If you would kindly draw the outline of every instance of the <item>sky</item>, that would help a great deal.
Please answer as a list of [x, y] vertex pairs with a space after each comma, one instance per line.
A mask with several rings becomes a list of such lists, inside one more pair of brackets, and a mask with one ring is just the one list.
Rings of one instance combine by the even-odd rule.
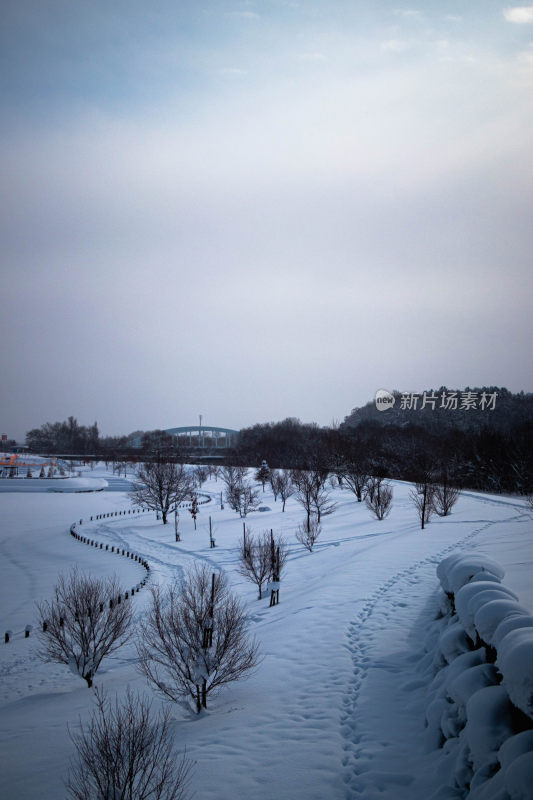
[[402, 5], [401, 0], [264, 0], [128, 1], [3, 0], [0, 39], [0, 221], [2, 276], [2, 397], [1, 432], [22, 440], [27, 430], [72, 416], [108, 435], [198, 423], [235, 428], [291, 416], [325, 425], [341, 420], [381, 388], [418, 392], [431, 387], [504, 386], [513, 391], [532, 391], [533, 97], [533, 7], [485, 0], [434, 0]]

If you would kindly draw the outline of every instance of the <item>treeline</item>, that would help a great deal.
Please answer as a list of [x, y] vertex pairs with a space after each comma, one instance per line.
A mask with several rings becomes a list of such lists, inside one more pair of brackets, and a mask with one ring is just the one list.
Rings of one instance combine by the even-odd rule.
[[[257, 467], [265, 459], [271, 468], [340, 470], [347, 462], [377, 477], [416, 481], [428, 471], [442, 475], [459, 487], [486, 491], [531, 494], [533, 490], [533, 394], [513, 394], [505, 389], [494, 387], [457, 391], [442, 387], [422, 394], [416, 399], [417, 408], [402, 408], [412, 399], [395, 392], [395, 407], [384, 412], [377, 411], [373, 402], [352, 411], [338, 427], [320, 427], [314, 423], [303, 423], [296, 418], [256, 425], [241, 430], [235, 448], [224, 451], [225, 463]], [[175, 438], [164, 431], [136, 432], [124, 437], [99, 437], [97, 424], [85, 428], [71, 416], [65, 423], [48, 423], [27, 433], [26, 441], [32, 451], [47, 454], [56, 453], [97, 456], [104, 459], [185, 460]], [[132, 446], [133, 439], [141, 440], [141, 448]]]
[[[496, 387], [459, 391], [442, 388], [426, 392], [426, 404], [422, 409], [423, 393], [419, 396], [417, 408], [401, 408], [410, 400], [396, 392], [394, 408], [383, 412], [377, 410], [373, 402], [353, 411], [338, 428], [321, 428], [313, 424], [304, 424], [293, 418], [251, 427], [240, 431], [236, 455], [239, 464], [258, 464], [265, 458], [271, 467], [310, 469], [321, 463], [334, 470], [344, 463], [358, 464], [362, 470], [378, 477], [417, 481], [429, 471], [439, 476], [445, 476], [457, 486], [485, 491], [529, 494], [533, 492], [533, 394], [514, 394]], [[443, 402], [452, 401], [448, 408], [437, 406]], [[434, 409], [427, 401], [436, 397]], [[479, 406], [485, 393], [484, 406]], [[455, 399], [458, 408], [452, 408]]]
[[[105, 459], [120, 459], [125, 456], [137, 455], [148, 459], [163, 460], [180, 460], [180, 453], [175, 437], [160, 429], [148, 432], [135, 431], [126, 436], [100, 436], [96, 422], [90, 426], [80, 425], [72, 415], [66, 422], [44, 423], [41, 427], [30, 430], [26, 435], [26, 445], [31, 452], [43, 454], [82, 455], [100, 456]], [[138, 439], [142, 442], [140, 448], [133, 445], [133, 441]]]
[[421, 473], [428, 470], [445, 475], [459, 487], [488, 491], [530, 494], [533, 490], [533, 422], [523, 423], [504, 433], [487, 427], [477, 431], [447, 429], [438, 433], [429, 431], [418, 425], [410, 424], [403, 426], [389, 425], [385, 426], [373, 421], [363, 421], [356, 427], [344, 427], [336, 430], [316, 428], [292, 422], [286, 426], [284, 422], [259, 425], [241, 431], [235, 454], [236, 462], [244, 464], [259, 464], [264, 457], [271, 467], [311, 469], [317, 464], [322, 464], [334, 471], [345, 462], [358, 462], [364, 470], [378, 477], [417, 481]]
[[91, 426], [85, 426], [79, 425], [76, 419], [71, 416], [65, 422], [45, 423], [40, 427], [28, 431], [26, 435], [26, 444], [31, 451], [49, 454], [91, 454], [98, 449], [100, 441], [98, 427], [96, 422]]

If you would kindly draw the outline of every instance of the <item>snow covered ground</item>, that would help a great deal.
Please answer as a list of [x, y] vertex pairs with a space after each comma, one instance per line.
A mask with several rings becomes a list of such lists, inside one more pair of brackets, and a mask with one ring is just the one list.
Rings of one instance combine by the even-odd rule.
[[[298, 800], [320, 798], [410, 800], [428, 797], [448, 781], [449, 763], [443, 750], [428, 748], [424, 723], [428, 687], [419, 668], [425, 635], [438, 609], [436, 564], [457, 549], [479, 550], [501, 564], [507, 570], [503, 583], [517, 594], [521, 604], [533, 611], [533, 519], [523, 500], [464, 493], [448, 518], [434, 518], [423, 532], [408, 497], [410, 485], [394, 482], [393, 512], [381, 523], [347, 491], [333, 491], [338, 510], [323, 521], [323, 532], [311, 554], [293, 536], [304, 512], [292, 497], [284, 514], [267, 489], [261, 499], [272, 511], [250, 513], [246, 524], [256, 532], [271, 528], [286, 535], [290, 555], [281, 586], [279, 607], [269, 608], [268, 599], [257, 601], [255, 587], [236, 574], [237, 546], [243, 523], [229, 508], [219, 509], [221, 483], [212, 481], [201, 488], [212, 493], [213, 502], [200, 507], [197, 532], [187, 511], [180, 513], [181, 542], [175, 544], [172, 520], [166, 527], [152, 515], [117, 517], [88, 524], [88, 516], [130, 508], [127, 495], [118, 491], [89, 494], [0, 494], [0, 634], [9, 628], [16, 633], [9, 645], [0, 644], [0, 796], [5, 798], [55, 800], [66, 795], [63, 785], [73, 748], [66, 729], [89, 715], [92, 697], [84, 682], [60, 665], [40, 663], [35, 654], [36, 638], [23, 639], [24, 625], [35, 624], [35, 602], [49, 597], [58, 573], [76, 565], [97, 575], [118, 573], [126, 588], [138, 582], [145, 572], [138, 563], [79, 543], [68, 534], [70, 523], [83, 518], [83, 531], [104, 544], [125, 545], [150, 561], [150, 580], [162, 582], [178, 577], [195, 561], [226, 571], [232, 587], [247, 604], [252, 629], [261, 645], [262, 663], [249, 680], [232, 684], [210, 702], [210, 708], [198, 717], [178, 705], [172, 709], [176, 745], [196, 761], [192, 787], [200, 800]], [[135, 648], [128, 645], [103, 663], [94, 682], [120, 694], [128, 687], [150, 691], [135, 669]], [[150, 594], [144, 589], [133, 601], [136, 615], [142, 615]], [[209, 549], [208, 516], [212, 515], [217, 547]], [[107, 478], [103, 467], [90, 473], [91, 478]]]

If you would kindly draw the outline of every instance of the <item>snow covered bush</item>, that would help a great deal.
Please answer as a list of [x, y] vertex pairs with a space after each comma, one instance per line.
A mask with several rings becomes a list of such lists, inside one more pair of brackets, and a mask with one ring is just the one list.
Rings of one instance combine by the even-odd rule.
[[499, 582], [505, 571], [480, 553], [472, 554], [454, 554], [440, 563], [437, 569], [442, 588], [448, 597], [448, 613], [444, 604], [434, 626], [440, 633], [435, 639], [435, 630], [428, 631], [428, 655], [421, 666], [434, 676], [429, 688], [426, 712], [426, 743], [429, 750], [444, 745], [453, 765], [450, 785], [438, 789], [431, 800], [456, 797], [471, 800], [531, 800], [533, 780], [533, 616], [517, 603], [516, 595]]
[[503, 676], [503, 680], [512, 702], [533, 720], [533, 629], [529, 627], [515, 629], [507, 634], [500, 643], [498, 654], [497, 665]]
[[151, 711], [151, 704], [146, 698], [133, 693], [128, 688], [124, 704], [111, 703], [102, 692], [95, 691], [96, 707], [87, 726], [80, 725], [80, 733], [69, 733], [77, 751], [77, 759], [72, 760], [67, 786], [68, 796], [74, 800], [184, 800], [189, 796], [188, 787], [192, 762], [183, 755], [178, 759], [173, 752], [173, 738], [170, 727], [168, 711], [161, 712], [155, 718]]
[[150, 609], [141, 624], [141, 629], [137, 644], [140, 671], [161, 695], [176, 702], [186, 698], [193, 702], [198, 713], [207, 706], [207, 696], [224, 685], [244, 677], [259, 663], [258, 644], [247, 635], [248, 623], [244, 608], [238, 599], [229, 591], [227, 580], [223, 574], [212, 574], [206, 565], [193, 567], [180, 585], [174, 584], [164, 591], [159, 587], [152, 588], [152, 600]]
[[484, 555], [477, 553], [454, 553], [440, 562], [437, 568], [437, 575], [444, 591], [448, 593], [455, 593], [464, 585], [470, 581], [481, 572], [488, 573], [484, 579], [492, 579], [501, 580], [505, 573], [501, 566]]
[[455, 604], [458, 616], [461, 623], [471, 639], [475, 643], [477, 635], [474, 621], [475, 615], [481, 606], [485, 603], [493, 600], [502, 599], [517, 601], [517, 597], [513, 592], [502, 585], [492, 582], [477, 581], [464, 585], [455, 595]]
[[76, 673], [83, 677], [91, 688], [94, 676], [104, 657], [116, 651], [131, 636], [132, 609], [128, 602], [117, 602], [123, 591], [115, 576], [105, 579], [94, 578], [83, 574], [75, 567], [69, 574], [59, 576], [52, 600], [42, 602], [38, 607], [41, 646], [38, 654], [43, 660], [66, 664]]

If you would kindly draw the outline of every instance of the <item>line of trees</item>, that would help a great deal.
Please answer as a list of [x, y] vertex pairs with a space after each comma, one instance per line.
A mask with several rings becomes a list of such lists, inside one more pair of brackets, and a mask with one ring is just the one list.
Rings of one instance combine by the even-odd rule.
[[[267, 463], [271, 474], [280, 469], [311, 470], [318, 464], [334, 470], [337, 464], [343, 464], [344, 478], [360, 502], [366, 475], [416, 482], [420, 462], [432, 458], [432, 469], [448, 474], [450, 482], [459, 487], [496, 492], [515, 492], [527, 495], [533, 493], [533, 394], [513, 393], [499, 387], [484, 387], [478, 391], [498, 394], [494, 410], [427, 408], [409, 411], [401, 410], [399, 402], [388, 412], [378, 412], [373, 402], [351, 412], [342, 424], [322, 428], [313, 423], [303, 423], [295, 418], [257, 425], [241, 430], [235, 447], [224, 452], [226, 466]], [[45, 424], [27, 433], [26, 440], [32, 452], [89, 454], [119, 460], [128, 456], [145, 461], [183, 461], [176, 439], [165, 431], [134, 432], [124, 437], [100, 437], [96, 423], [88, 427], [79, 425], [74, 417], [70, 417], [66, 422]], [[261, 483], [272, 479], [261, 466], [257, 471]], [[131, 446], [133, 438], [141, 438], [141, 447], [136, 449]], [[437, 392], [449, 394], [445, 386]]]

